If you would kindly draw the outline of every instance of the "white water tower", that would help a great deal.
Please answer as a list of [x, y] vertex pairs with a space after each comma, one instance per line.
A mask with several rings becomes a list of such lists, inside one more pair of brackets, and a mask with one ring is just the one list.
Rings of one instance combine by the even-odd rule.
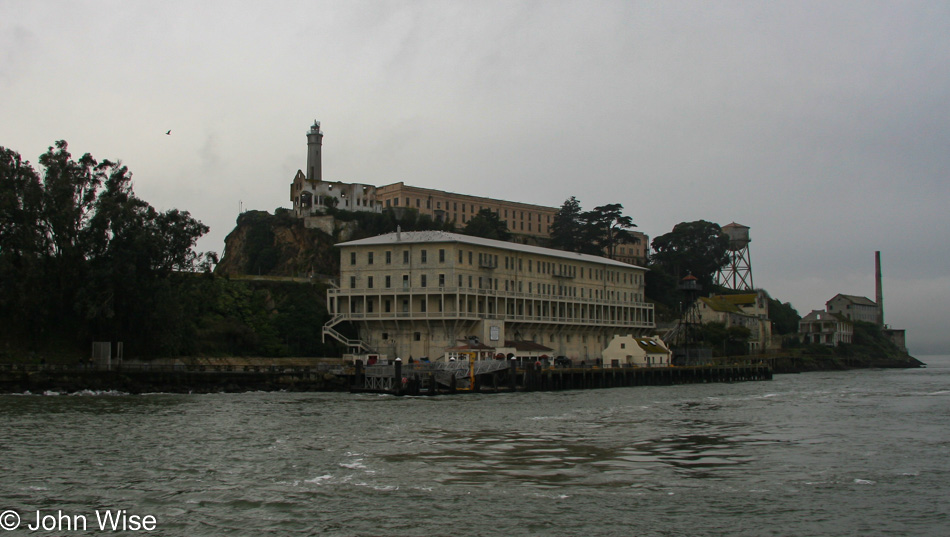
[[723, 288], [738, 290], [754, 290], [752, 277], [751, 260], [749, 249], [750, 238], [749, 233], [749, 227], [734, 222], [722, 227], [722, 231], [729, 237], [729, 245], [728, 249], [729, 261], [726, 266], [720, 269], [717, 275], [717, 284]]

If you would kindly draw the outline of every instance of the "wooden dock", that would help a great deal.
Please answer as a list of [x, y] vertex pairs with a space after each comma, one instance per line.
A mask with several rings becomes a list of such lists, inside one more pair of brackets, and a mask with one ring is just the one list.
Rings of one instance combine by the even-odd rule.
[[358, 361], [355, 366], [351, 391], [365, 393], [381, 393], [397, 395], [434, 395], [454, 393], [493, 393], [523, 391], [545, 391], [687, 384], [772, 380], [772, 368], [763, 363], [728, 364], [674, 367], [570, 368], [546, 368], [533, 364], [521, 367], [515, 363], [506, 364], [502, 361], [484, 361], [495, 362], [495, 367], [477, 367], [478, 363], [456, 362], [454, 366], [446, 368], [446, 364], [423, 364], [405, 365], [398, 363], [385, 366], [364, 366]]

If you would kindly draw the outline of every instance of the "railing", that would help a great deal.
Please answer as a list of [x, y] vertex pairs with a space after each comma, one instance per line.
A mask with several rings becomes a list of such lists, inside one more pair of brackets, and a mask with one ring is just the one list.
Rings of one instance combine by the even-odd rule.
[[359, 349], [368, 352], [374, 352], [374, 350], [361, 340], [357, 339], [349, 339], [334, 329], [330, 326], [324, 325], [322, 329], [322, 335], [324, 336], [328, 335], [347, 346], [348, 348]]
[[381, 321], [397, 319], [434, 320], [480, 320], [484, 319], [501, 320], [508, 322], [516, 322], [546, 324], [555, 324], [585, 326], [610, 326], [640, 328], [652, 328], [656, 325], [648, 320], [598, 319], [575, 317], [507, 314], [503, 313], [451, 312], [445, 311], [441, 312], [358, 312], [341, 314], [342, 320], [374, 320]]
[[545, 301], [581, 305], [635, 307], [639, 307], [652, 309], [652, 304], [645, 302], [628, 301], [613, 299], [602, 299], [551, 294], [530, 293], [518, 291], [506, 291], [490, 289], [480, 289], [476, 287], [454, 286], [431, 286], [433, 287], [382, 288], [328, 289], [330, 296], [364, 296], [368, 297], [414, 295], [426, 294], [431, 295], [479, 295], [493, 297], [502, 300], [524, 299], [528, 300]]

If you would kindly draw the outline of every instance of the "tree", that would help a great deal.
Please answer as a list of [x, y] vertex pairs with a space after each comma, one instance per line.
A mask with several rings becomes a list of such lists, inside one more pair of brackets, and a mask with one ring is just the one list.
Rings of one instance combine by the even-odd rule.
[[769, 297], [769, 317], [773, 324], [776, 333], [780, 335], [794, 334], [798, 332], [798, 325], [801, 318], [796, 309], [788, 302], [783, 303], [778, 300]]
[[657, 237], [652, 242], [653, 253], [651, 260], [655, 266], [673, 276], [677, 282], [688, 274], [695, 276], [704, 290], [711, 290], [715, 273], [728, 262], [728, 252], [729, 239], [718, 224], [701, 220], [692, 222], [684, 222], [676, 225], [671, 232]]
[[561, 205], [561, 207], [555, 215], [550, 230], [552, 248], [573, 252], [579, 252], [583, 247], [582, 229], [584, 224], [582, 218], [583, 214], [580, 203], [576, 197], [572, 196]]
[[[107, 160], [99, 162], [88, 153], [74, 161], [65, 141], [59, 141], [38, 159], [44, 170], [41, 182], [36, 172], [15, 153], [0, 147], [0, 271], [3, 278], [3, 313], [17, 312], [7, 327], [29, 334], [34, 346], [54, 337], [84, 345], [91, 336], [142, 343], [141, 350], [160, 337], [181, 314], [165, 280], [175, 271], [192, 271], [214, 261], [215, 255], [195, 253], [194, 244], [209, 228], [177, 208], [161, 213], [133, 194], [130, 171], [120, 163]], [[15, 310], [7, 309], [10, 304], [19, 305]]]
[[7, 256], [7, 260], [21, 259], [25, 256], [36, 254], [42, 249], [42, 239], [38, 226], [42, 201], [43, 191], [39, 177], [28, 161], [23, 161], [18, 153], [0, 146], [0, 255]]
[[469, 220], [462, 232], [465, 235], [475, 236], [502, 241], [510, 241], [511, 235], [506, 223], [501, 220], [495, 212], [489, 209], [483, 209]]
[[615, 203], [597, 207], [592, 211], [583, 214], [587, 237], [591, 240], [585, 241], [595, 246], [600, 256], [605, 252], [607, 257], [613, 259], [616, 244], [631, 244], [639, 242], [639, 238], [627, 231], [635, 226], [630, 216], [623, 216], [623, 204]]
[[580, 202], [573, 196], [564, 202], [554, 218], [551, 228], [551, 243], [552, 247], [568, 251], [613, 258], [616, 245], [623, 243], [628, 244], [639, 242], [639, 238], [627, 231], [635, 226], [631, 217], [622, 215], [623, 208], [622, 204], [609, 204], [597, 207], [591, 211], [582, 211]]

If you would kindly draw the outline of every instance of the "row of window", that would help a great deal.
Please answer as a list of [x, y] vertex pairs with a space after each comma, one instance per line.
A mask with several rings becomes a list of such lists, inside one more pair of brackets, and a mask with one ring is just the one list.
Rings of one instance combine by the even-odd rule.
[[[510, 256], [501, 256], [504, 260], [505, 269], [523, 271], [527, 265], [527, 272], [558, 276], [571, 278], [584, 277], [584, 268], [569, 264], [542, 261], [526, 260]], [[587, 267], [587, 279], [626, 284], [642, 284], [642, 275], [625, 271], [616, 271]], [[499, 254], [478, 253], [477, 259], [478, 267], [494, 269], [499, 267]], [[475, 258], [473, 250], [466, 251], [459, 249], [458, 254], [458, 264], [464, 264], [467, 258], [468, 265], [474, 265]], [[419, 253], [419, 264], [426, 264], [428, 260], [428, 250], [422, 249]], [[384, 252], [384, 263], [389, 266], [393, 261], [393, 252], [388, 250]], [[368, 251], [366, 259], [367, 265], [374, 265], [376, 256], [374, 251]], [[405, 266], [410, 263], [410, 250], [402, 250], [402, 262]], [[443, 264], [446, 260], [446, 249], [438, 249], [438, 262]], [[350, 266], [355, 266], [357, 262], [357, 251], [350, 251]]]
[[[494, 211], [500, 218], [509, 219], [509, 213], [512, 218], [530, 222], [533, 221], [542, 222], [542, 216], [546, 218], [546, 223], [551, 224], [551, 215], [521, 210], [495, 209], [479, 204], [477, 212], [475, 204], [469, 204], [461, 203], [461, 213], [470, 213], [474, 215], [483, 210], [488, 209]], [[400, 207], [400, 198], [394, 198], [385, 200], [385, 207]], [[432, 204], [433, 199], [429, 198], [425, 200], [425, 209], [433, 209]], [[451, 210], [458, 213], [460, 204], [457, 202], [451, 202]], [[415, 208], [422, 208], [423, 198], [415, 198]], [[443, 202], [436, 199], [435, 206], [435, 210], [443, 210]], [[412, 207], [412, 198], [405, 197], [404, 207]], [[449, 211], [450, 203], [446, 200], [444, 210]]]

